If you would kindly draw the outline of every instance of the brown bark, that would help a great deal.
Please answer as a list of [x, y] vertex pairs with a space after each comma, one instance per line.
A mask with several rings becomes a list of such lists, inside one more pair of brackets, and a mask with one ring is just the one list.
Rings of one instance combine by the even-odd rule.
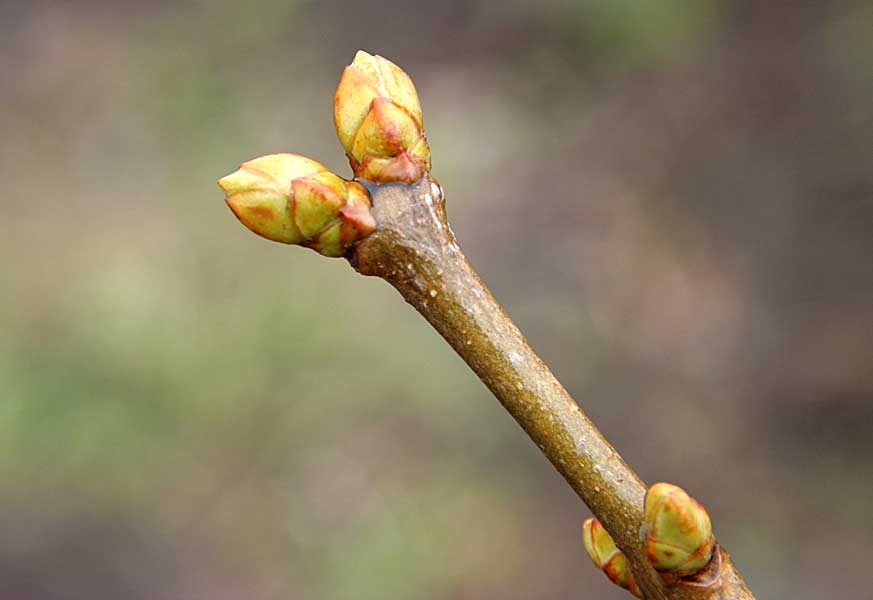
[[601, 434], [531, 348], [470, 265], [456, 241], [446, 219], [444, 197], [440, 186], [428, 176], [414, 184], [370, 185], [377, 228], [373, 234], [357, 243], [349, 259], [359, 273], [381, 277], [393, 285], [432, 325], [479, 376], [601, 522], [630, 559], [636, 580], [647, 599], [754, 599], [725, 551], [719, 549], [707, 572], [699, 574], [696, 580], [666, 585], [648, 562], [641, 534], [645, 485]]

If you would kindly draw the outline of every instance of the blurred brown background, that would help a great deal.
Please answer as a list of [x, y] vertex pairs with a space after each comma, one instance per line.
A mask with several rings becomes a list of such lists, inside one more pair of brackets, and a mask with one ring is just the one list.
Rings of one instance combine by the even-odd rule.
[[359, 47], [388, 56], [412, 74], [422, 98], [436, 176], [446, 188], [454, 230], [484, 278], [561, 380], [645, 480], [679, 482], [709, 507], [719, 536], [760, 598], [871, 598], [873, 463], [873, 7], [869, 2], [622, 0], [165, 2], [0, 2], [0, 470], [0, 600], [627, 598], [588, 562], [579, 529], [588, 512], [471, 372], [386, 283], [357, 276], [344, 262], [260, 240], [243, 229], [226, 208], [215, 181], [244, 160], [273, 151], [298, 151], [349, 174], [333, 129], [330, 104], [339, 74]]

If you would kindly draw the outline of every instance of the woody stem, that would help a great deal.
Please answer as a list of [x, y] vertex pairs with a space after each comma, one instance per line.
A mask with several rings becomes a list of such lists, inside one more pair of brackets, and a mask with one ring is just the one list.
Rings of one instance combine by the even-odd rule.
[[442, 189], [428, 175], [413, 185], [394, 184], [370, 186], [377, 231], [357, 243], [349, 260], [360, 273], [384, 278], [434, 327], [475, 372], [611, 534], [619, 548], [628, 555], [638, 585], [648, 600], [682, 598], [753, 598], [725, 553], [722, 566], [731, 576], [720, 578], [728, 583], [711, 589], [665, 585], [649, 563], [639, 531], [643, 522], [643, 499], [647, 488], [613, 448], [532, 349], [470, 265], [447, 223]]

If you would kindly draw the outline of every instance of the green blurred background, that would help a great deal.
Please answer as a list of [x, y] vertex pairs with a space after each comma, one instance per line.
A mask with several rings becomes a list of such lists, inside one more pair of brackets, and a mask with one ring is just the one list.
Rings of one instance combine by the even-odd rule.
[[303, 152], [344, 175], [350, 173], [333, 130], [331, 101], [340, 72], [359, 48], [387, 56], [407, 69], [419, 88], [437, 177], [447, 191], [452, 226], [481, 275], [564, 384], [646, 481], [677, 481], [709, 507], [717, 532], [760, 598], [871, 598], [873, 456], [873, 10], [869, 1], [827, 2], [680, 0], [336, 1], [26, 2], [0, 1], [0, 461], [0, 596], [1, 600], [627, 598], [589, 563], [579, 540], [586, 509], [464, 364], [386, 283], [357, 276], [345, 262], [264, 241], [245, 231], [227, 209], [215, 181], [248, 158], [275, 151]]

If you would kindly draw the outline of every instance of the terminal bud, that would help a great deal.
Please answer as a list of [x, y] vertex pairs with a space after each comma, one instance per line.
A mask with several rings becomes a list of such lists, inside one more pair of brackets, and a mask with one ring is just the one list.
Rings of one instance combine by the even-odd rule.
[[334, 119], [339, 139], [348, 157], [356, 177], [379, 183], [398, 182], [412, 183], [420, 179], [431, 167], [430, 151], [424, 132], [421, 107], [414, 85], [408, 75], [394, 63], [382, 57], [359, 51], [354, 60], [343, 72], [336, 93], [334, 107]]

